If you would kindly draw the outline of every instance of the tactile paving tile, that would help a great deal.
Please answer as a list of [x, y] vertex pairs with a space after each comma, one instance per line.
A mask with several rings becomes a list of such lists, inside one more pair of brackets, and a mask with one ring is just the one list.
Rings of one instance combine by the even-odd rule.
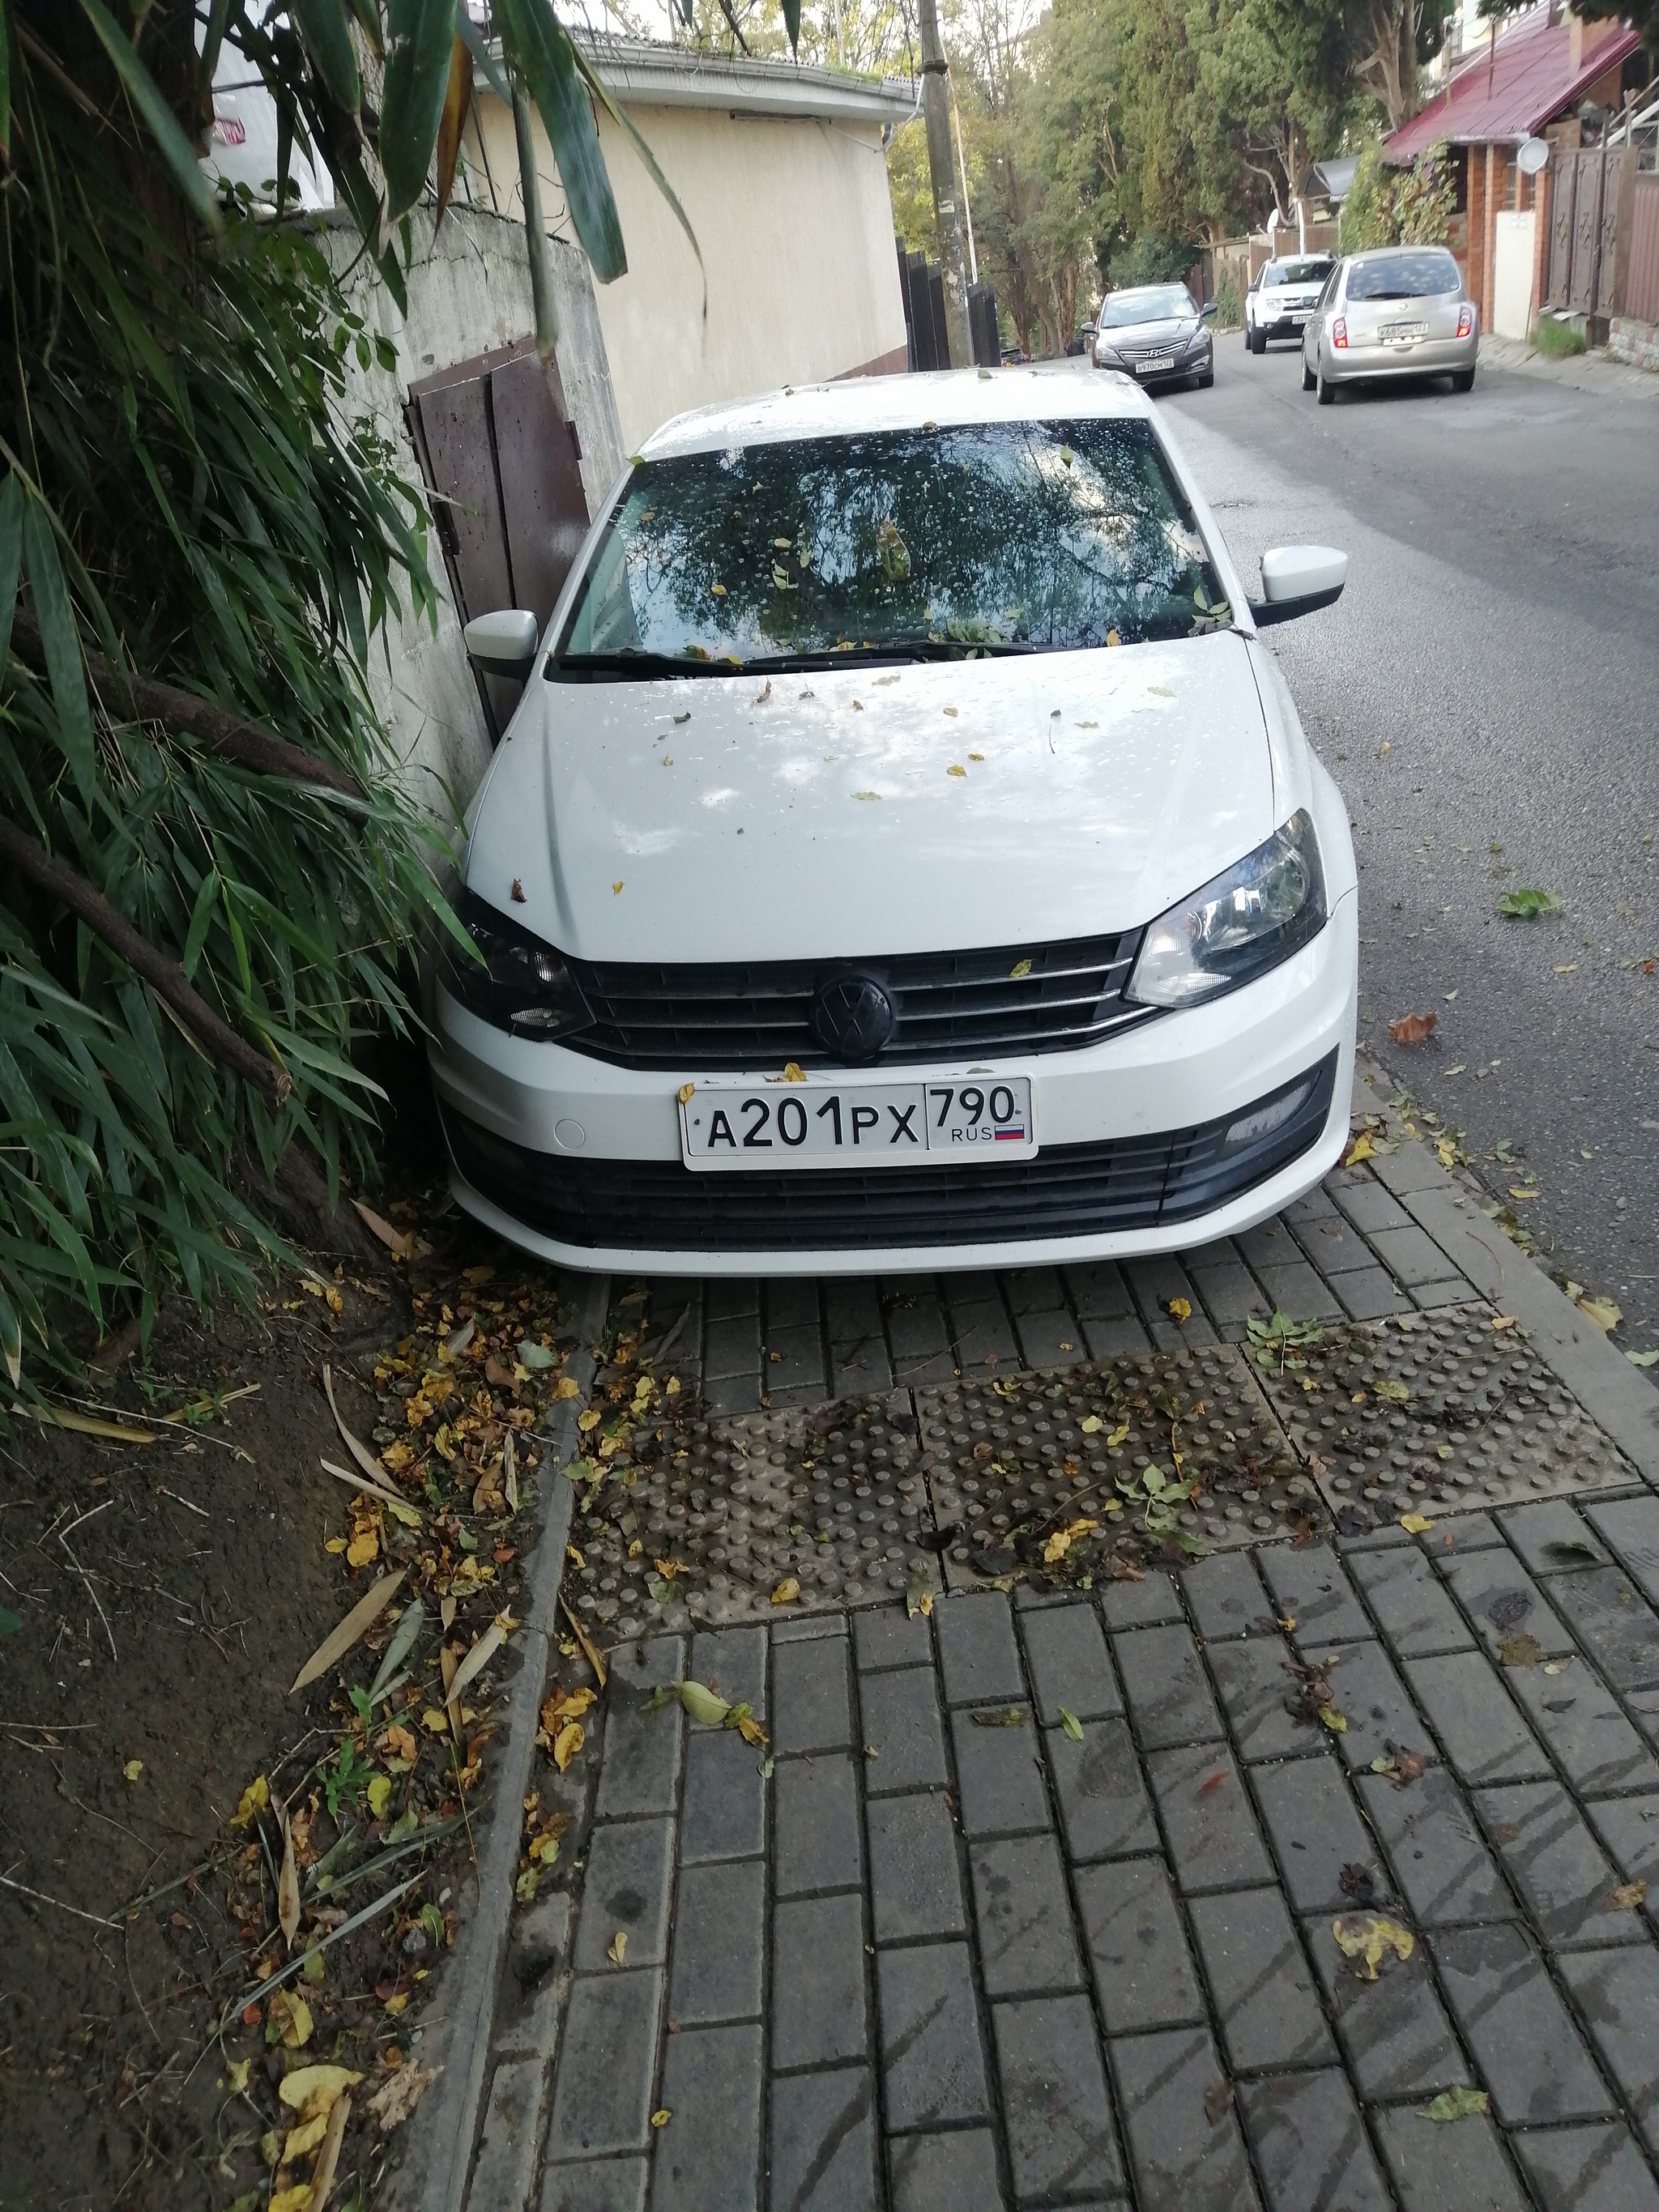
[[[646, 1631], [774, 1613], [773, 1591], [791, 1577], [800, 1585], [789, 1614], [889, 1600], [917, 1579], [940, 1587], [937, 1553], [927, 1545], [934, 1526], [909, 1395], [902, 1391], [835, 1405], [720, 1418], [692, 1405], [674, 1416], [663, 1446], [648, 1462], [618, 1457], [589, 1503], [578, 1507], [570, 1535], [585, 1564], [569, 1563], [564, 1583], [582, 1617], [623, 1639]], [[665, 1559], [678, 1571], [665, 1582], [658, 1563]]]
[[1200, 1493], [1175, 1509], [1175, 1527], [1207, 1551], [1264, 1541], [1327, 1523], [1322, 1498], [1306, 1471], [1298, 1465], [1243, 1353], [1226, 1345], [1166, 1355], [1152, 1355], [922, 1389], [915, 1393], [937, 1523], [950, 1542], [946, 1571], [954, 1585], [1017, 1565], [1042, 1573], [1042, 1538], [1079, 1517], [1100, 1518], [1101, 1534], [1079, 1542], [1066, 1560], [1066, 1577], [1088, 1572], [1101, 1547], [1131, 1532], [1146, 1534], [1146, 1470], [1176, 1479], [1175, 1452], [1182, 1454], [1181, 1480], [1200, 1480]]
[[1477, 1510], [1637, 1481], [1635, 1470], [1529, 1346], [1518, 1328], [1495, 1333], [1489, 1309], [1468, 1307], [1325, 1332], [1320, 1342], [1295, 1349], [1283, 1371], [1263, 1375], [1264, 1384], [1298, 1451], [1308, 1457], [1334, 1513], [1359, 1504], [1378, 1522], [1407, 1511]]

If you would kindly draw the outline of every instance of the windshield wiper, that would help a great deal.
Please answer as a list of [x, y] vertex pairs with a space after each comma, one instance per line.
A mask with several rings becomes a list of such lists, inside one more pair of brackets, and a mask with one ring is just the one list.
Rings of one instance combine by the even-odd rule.
[[550, 659], [544, 672], [549, 681], [611, 678], [726, 677], [826, 671], [838, 666], [1000, 657], [1057, 649], [1030, 642], [921, 638], [791, 653], [704, 659], [632, 650], [603, 653], [576, 653]]

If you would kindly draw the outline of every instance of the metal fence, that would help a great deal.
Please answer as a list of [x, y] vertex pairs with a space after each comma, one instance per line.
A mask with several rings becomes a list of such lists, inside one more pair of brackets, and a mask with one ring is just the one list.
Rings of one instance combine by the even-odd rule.
[[[920, 252], [909, 252], [896, 240], [907, 331], [908, 368], [913, 372], [947, 368], [950, 365], [942, 272]], [[1000, 343], [994, 291], [988, 284], [970, 285], [967, 301], [973, 360], [978, 365], [996, 366], [1000, 361]]]
[[1551, 167], [1546, 295], [1550, 306], [1595, 317], [1625, 316], [1659, 323], [1659, 173], [1642, 166], [1642, 147], [1632, 137], [1621, 144], [1564, 152]]

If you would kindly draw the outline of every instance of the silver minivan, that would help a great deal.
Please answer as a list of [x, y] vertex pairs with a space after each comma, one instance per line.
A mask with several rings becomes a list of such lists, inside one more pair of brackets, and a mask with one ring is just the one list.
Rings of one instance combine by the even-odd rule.
[[1303, 390], [1316, 391], [1322, 405], [1332, 403], [1338, 385], [1375, 379], [1449, 375], [1455, 392], [1466, 392], [1473, 387], [1478, 350], [1479, 316], [1452, 253], [1441, 246], [1405, 246], [1374, 249], [1346, 257], [1333, 270], [1303, 335]]

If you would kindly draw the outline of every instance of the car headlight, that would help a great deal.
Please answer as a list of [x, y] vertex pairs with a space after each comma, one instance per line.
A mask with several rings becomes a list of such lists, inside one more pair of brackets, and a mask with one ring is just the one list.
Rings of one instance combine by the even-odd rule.
[[464, 1006], [486, 1022], [527, 1039], [551, 1041], [587, 1028], [593, 1018], [567, 964], [558, 953], [472, 893], [465, 891], [456, 903], [456, 913], [479, 957], [472, 958], [451, 939], [444, 947], [441, 973], [447, 990]]
[[1132, 1002], [1176, 1009], [1205, 1001], [1254, 979], [1291, 956], [1316, 934], [1328, 919], [1322, 871], [1313, 822], [1306, 810], [1300, 810], [1262, 845], [1155, 921], [1147, 929], [1126, 994]]

